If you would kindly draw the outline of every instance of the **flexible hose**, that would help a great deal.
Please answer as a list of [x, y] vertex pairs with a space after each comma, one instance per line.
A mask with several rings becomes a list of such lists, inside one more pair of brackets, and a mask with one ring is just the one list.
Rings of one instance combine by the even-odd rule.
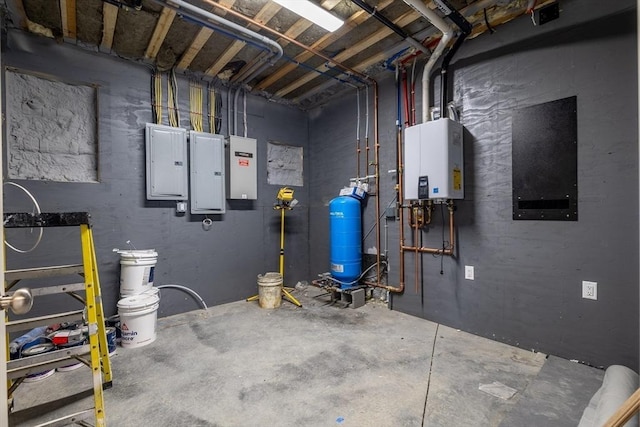
[[[29, 253], [36, 249], [40, 242], [42, 238], [43, 232], [43, 228], [39, 226], [39, 234], [37, 239], [34, 245], [29, 249], [25, 250], [19, 249], [13, 246], [5, 239], [4, 241], [5, 245], [16, 252], [26, 254], [24, 253]], [[37, 214], [40, 214], [41, 212], [40, 206], [35, 198], [27, 189], [20, 185], [13, 182], [5, 182], [4, 184], [12, 185], [22, 190], [30, 198], [34, 205], [36, 209]]]
[[196, 292], [189, 288], [181, 285], [173, 284], [166, 284], [168, 285], [163, 285], [157, 286], [158, 289], [169, 288], [181, 290], [189, 294], [195, 298], [200, 302], [202, 306], [205, 310], [208, 308], [206, 304], [202, 298]]
[[[332, 277], [331, 280], [332, 280], [343, 285], [349, 286], [359, 282], [365, 275], [367, 273], [375, 267], [378, 265], [374, 263], [366, 269], [364, 271], [358, 278], [353, 281], [349, 282], [343, 282]], [[386, 261], [382, 261], [381, 264], [385, 264], [386, 266], [387, 262]]]

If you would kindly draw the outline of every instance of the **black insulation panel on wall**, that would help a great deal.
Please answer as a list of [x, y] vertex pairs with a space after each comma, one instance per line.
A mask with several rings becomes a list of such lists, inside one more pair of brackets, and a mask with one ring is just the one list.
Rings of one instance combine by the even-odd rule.
[[514, 110], [512, 121], [512, 175], [513, 197], [513, 220], [554, 220], [577, 221], [578, 217], [577, 200], [578, 189], [577, 174], [577, 98], [575, 96]]

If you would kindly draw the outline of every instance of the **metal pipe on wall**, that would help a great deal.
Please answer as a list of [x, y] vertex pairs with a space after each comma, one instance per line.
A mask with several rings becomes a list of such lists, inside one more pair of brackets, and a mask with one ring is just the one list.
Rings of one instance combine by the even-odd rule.
[[425, 65], [422, 78], [422, 122], [429, 121], [429, 96], [430, 74], [433, 67], [441, 55], [453, 36], [453, 30], [449, 24], [433, 11], [427, 7], [421, 0], [402, 0], [408, 5], [418, 12], [443, 33], [443, 36]]
[[472, 25], [466, 20], [462, 14], [452, 7], [448, 0], [434, 0], [436, 4], [446, 15], [450, 19], [457, 25], [461, 32], [459, 36], [450, 50], [444, 56], [441, 68], [441, 101], [440, 106], [441, 110], [440, 117], [446, 117], [448, 68], [450, 62], [453, 57], [472, 30]]
[[447, 249], [437, 248], [433, 248], [413, 246], [403, 246], [402, 249], [404, 251], [414, 251], [422, 253], [438, 254], [450, 256], [454, 255], [455, 244], [454, 213], [454, 209], [453, 202], [451, 201], [446, 203], [449, 211], [449, 239], [450, 245]]

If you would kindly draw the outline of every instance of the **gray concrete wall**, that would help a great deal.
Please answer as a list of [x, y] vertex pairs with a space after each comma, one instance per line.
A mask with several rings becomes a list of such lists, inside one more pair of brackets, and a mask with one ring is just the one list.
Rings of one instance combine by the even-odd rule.
[[[457, 203], [456, 256], [452, 258], [419, 257], [417, 277], [415, 255], [406, 255], [406, 290], [392, 298], [392, 308], [513, 345], [600, 366], [617, 363], [638, 367], [638, 122], [635, 12], [631, 1], [608, 5], [577, 1], [563, 2], [561, 19], [535, 28], [527, 16], [500, 27], [495, 35], [486, 34], [465, 43], [452, 65], [453, 99], [461, 111], [461, 120], [465, 126], [465, 200]], [[513, 109], [576, 95], [578, 106], [578, 172], [579, 222], [511, 220], [511, 116]], [[311, 272], [328, 271], [327, 212], [326, 203], [355, 171], [355, 95], [315, 109], [310, 116], [311, 197], [313, 205], [310, 214]], [[393, 199], [394, 177], [386, 172], [395, 168], [395, 144], [396, 90], [391, 72], [380, 81], [381, 206]], [[390, 284], [399, 284], [398, 224], [392, 221], [389, 225], [390, 247]], [[442, 246], [440, 210], [436, 210], [432, 227], [420, 237], [425, 246]], [[581, 280], [598, 281], [598, 301], [581, 299]], [[372, 199], [364, 211], [366, 231], [374, 218]], [[475, 266], [475, 281], [464, 280], [464, 265]], [[407, 232], [407, 243], [413, 243], [413, 236]], [[439, 101], [436, 78], [435, 99]]]
[[[204, 231], [201, 224], [205, 216], [176, 216], [174, 202], [145, 201], [145, 179], [144, 126], [153, 120], [150, 105], [151, 72], [149, 68], [59, 44], [45, 38], [37, 38], [11, 31], [2, 57], [4, 65], [47, 74], [66, 80], [99, 84], [99, 183], [67, 183], [36, 181], [16, 181], [29, 189], [39, 201], [43, 211], [89, 211], [93, 217], [94, 233], [105, 311], [107, 315], [115, 313], [119, 290], [119, 259], [111, 248], [125, 248], [128, 239], [139, 249], [154, 248], [160, 253], [155, 274], [155, 285], [178, 284], [192, 288], [210, 305], [239, 300], [257, 293], [256, 275], [269, 271], [278, 271], [280, 216], [272, 207], [279, 186], [268, 185], [266, 169], [267, 141], [272, 140], [304, 147], [306, 156], [308, 132], [306, 113], [252, 96], [248, 99], [248, 136], [258, 139], [258, 199], [250, 202], [228, 203], [226, 215], [211, 217], [214, 221], [210, 231]], [[295, 197], [301, 202], [294, 210], [287, 213], [285, 282], [292, 284], [308, 278], [308, 186], [295, 188]], [[79, 262], [79, 241], [77, 231], [46, 229], [41, 246], [29, 255], [17, 255], [8, 250], [8, 268]], [[167, 290], [162, 292], [159, 314], [165, 315], [196, 309], [200, 306], [190, 297], [178, 291]], [[27, 198], [14, 188], [5, 186], [5, 211], [32, 209]], [[181, 126], [190, 129], [188, 111], [188, 80], [179, 77]], [[24, 248], [29, 246], [35, 237], [25, 232], [9, 230], [8, 239]], [[67, 300], [54, 299], [36, 306], [35, 313], [66, 307]], [[225, 106], [222, 133], [227, 134], [226, 92], [222, 92]]]

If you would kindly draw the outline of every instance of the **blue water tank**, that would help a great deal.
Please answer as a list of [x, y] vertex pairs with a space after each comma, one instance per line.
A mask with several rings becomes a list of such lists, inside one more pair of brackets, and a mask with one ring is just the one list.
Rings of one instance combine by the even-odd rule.
[[[359, 278], [361, 271], [362, 256], [361, 239], [361, 206], [360, 201], [353, 197], [349, 196], [341, 196], [333, 199], [329, 204], [330, 218], [330, 253], [331, 273], [332, 277], [341, 282], [347, 283], [352, 282]], [[355, 282], [351, 285], [341, 285], [342, 288], [355, 285]]]

